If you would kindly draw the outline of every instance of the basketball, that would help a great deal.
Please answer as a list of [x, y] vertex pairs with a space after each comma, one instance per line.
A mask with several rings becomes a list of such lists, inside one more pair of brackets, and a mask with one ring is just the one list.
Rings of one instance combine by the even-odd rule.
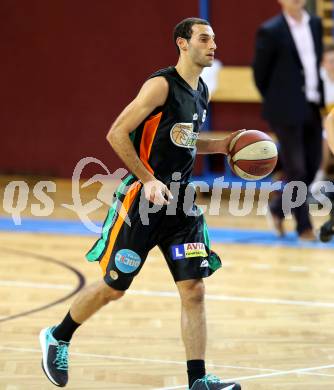
[[278, 156], [276, 145], [270, 136], [258, 130], [249, 130], [239, 134], [233, 138], [229, 145], [228, 162], [233, 172], [240, 177], [247, 180], [259, 180], [267, 176], [272, 172], [276, 165]]

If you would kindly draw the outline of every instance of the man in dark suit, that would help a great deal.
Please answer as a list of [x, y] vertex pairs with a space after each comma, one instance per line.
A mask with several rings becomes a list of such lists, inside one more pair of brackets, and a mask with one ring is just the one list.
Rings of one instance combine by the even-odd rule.
[[[321, 20], [317, 17], [309, 15], [304, 9], [306, 0], [278, 0], [282, 7], [282, 13], [267, 21], [258, 29], [256, 40], [256, 49], [253, 67], [255, 82], [263, 98], [263, 115], [278, 138], [280, 155], [283, 171], [287, 182], [296, 181], [302, 181], [309, 187], [321, 163], [322, 146], [322, 128], [320, 112], [319, 108], [323, 105], [323, 90], [319, 72], [320, 63], [322, 58], [322, 29]], [[296, 230], [301, 240], [314, 240], [315, 236], [313, 231], [307, 203], [305, 201], [300, 207], [296, 207], [292, 211], [296, 221]], [[284, 234], [284, 215], [282, 207], [282, 192], [269, 205], [275, 228], [280, 235]], [[296, 188], [292, 197], [292, 201], [296, 200], [297, 192]]]

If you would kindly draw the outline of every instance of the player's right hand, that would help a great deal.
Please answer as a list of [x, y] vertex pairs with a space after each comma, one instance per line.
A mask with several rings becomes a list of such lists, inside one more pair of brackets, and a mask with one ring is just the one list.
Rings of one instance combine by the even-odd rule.
[[168, 205], [173, 198], [172, 194], [168, 188], [165, 184], [158, 180], [152, 180], [143, 184], [145, 196], [145, 198], [151, 202], [156, 205]]
[[230, 135], [223, 139], [223, 141], [225, 144], [225, 151], [223, 153], [227, 155], [230, 151], [230, 145], [234, 138], [240, 134], [246, 131], [246, 129], [242, 129], [231, 133]]

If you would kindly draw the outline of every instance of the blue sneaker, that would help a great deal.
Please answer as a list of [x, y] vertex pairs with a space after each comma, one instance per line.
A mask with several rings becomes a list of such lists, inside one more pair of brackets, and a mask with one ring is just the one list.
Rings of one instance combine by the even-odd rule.
[[59, 387], [63, 387], [67, 385], [68, 379], [68, 351], [69, 343], [62, 341], [58, 341], [53, 337], [52, 333], [55, 327], [50, 327], [42, 330], [39, 337], [40, 342], [42, 349], [42, 367], [45, 374], [50, 381], [55, 385]]
[[190, 390], [241, 390], [241, 386], [239, 384], [235, 383], [228, 383], [223, 381], [219, 378], [216, 376], [209, 374], [207, 374], [202, 378], [195, 381], [192, 386]]

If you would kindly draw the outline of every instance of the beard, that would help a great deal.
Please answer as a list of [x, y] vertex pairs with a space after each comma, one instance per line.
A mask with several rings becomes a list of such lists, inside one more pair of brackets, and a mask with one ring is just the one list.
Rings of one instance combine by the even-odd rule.
[[205, 67], [211, 67], [213, 64], [213, 59], [205, 57], [204, 59], [203, 57], [201, 58], [194, 59], [194, 63], [200, 67], [204, 68]]

